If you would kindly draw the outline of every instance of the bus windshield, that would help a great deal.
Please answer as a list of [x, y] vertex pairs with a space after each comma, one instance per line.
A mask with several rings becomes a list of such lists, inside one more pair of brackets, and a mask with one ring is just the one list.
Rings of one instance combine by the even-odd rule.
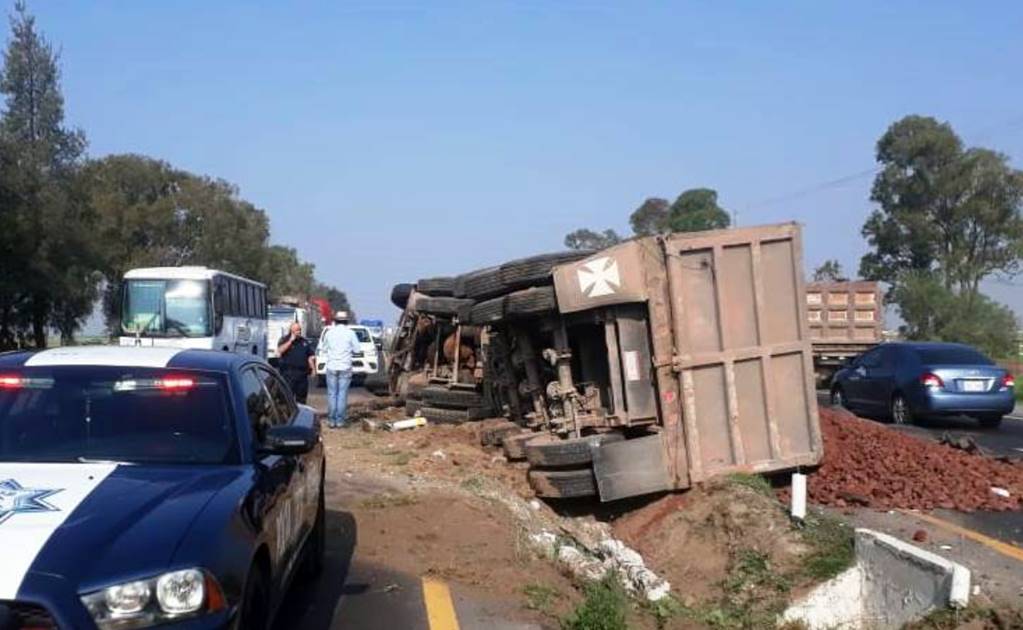
[[291, 322], [298, 321], [297, 309], [290, 307], [271, 307], [268, 312], [268, 317], [270, 321], [277, 322]]
[[212, 337], [212, 310], [208, 280], [169, 280], [128, 280], [125, 287], [122, 324], [125, 333], [144, 336], [189, 337]]

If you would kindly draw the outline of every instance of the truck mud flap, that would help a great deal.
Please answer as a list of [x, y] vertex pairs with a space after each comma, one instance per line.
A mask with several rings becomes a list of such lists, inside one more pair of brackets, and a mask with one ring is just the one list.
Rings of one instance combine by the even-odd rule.
[[628, 497], [668, 490], [673, 487], [669, 473], [661, 435], [653, 435], [645, 437], [616, 442], [605, 443], [592, 450], [593, 469], [601, 501], [605, 502]]

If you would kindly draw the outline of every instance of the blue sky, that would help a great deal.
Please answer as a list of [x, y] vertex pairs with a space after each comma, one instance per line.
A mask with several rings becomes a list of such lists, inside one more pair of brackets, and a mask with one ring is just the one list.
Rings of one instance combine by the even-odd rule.
[[[835, 256], [853, 273], [865, 248], [859, 230], [869, 209], [870, 175], [829, 186], [821, 185], [872, 168], [874, 143], [891, 121], [915, 112], [948, 120], [965, 139], [1023, 158], [1023, 2], [784, 3], [318, 2], [181, 1], [165, 2], [35, 0], [29, 3], [47, 37], [61, 48], [68, 121], [86, 130], [92, 156], [131, 151], [159, 157], [179, 167], [228, 179], [271, 216], [273, 241], [296, 247], [325, 280], [347, 290], [361, 316], [395, 317], [387, 298], [391, 284], [424, 275], [447, 274], [559, 247], [564, 234], [579, 226], [628, 231], [627, 216], [647, 196], [673, 197], [688, 187], [711, 186], [743, 225], [793, 220], [804, 223], [807, 266]], [[1023, 313], [1021, 285], [989, 284], [990, 292]]]

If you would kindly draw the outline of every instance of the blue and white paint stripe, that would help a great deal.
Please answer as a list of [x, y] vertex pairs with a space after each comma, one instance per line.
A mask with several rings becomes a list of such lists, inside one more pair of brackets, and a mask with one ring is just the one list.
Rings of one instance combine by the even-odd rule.
[[4, 545], [3, 559], [0, 563], [0, 600], [16, 600], [21, 585], [39, 553], [53, 534], [61, 527], [72, 513], [116, 468], [117, 464], [0, 463], [0, 538]]

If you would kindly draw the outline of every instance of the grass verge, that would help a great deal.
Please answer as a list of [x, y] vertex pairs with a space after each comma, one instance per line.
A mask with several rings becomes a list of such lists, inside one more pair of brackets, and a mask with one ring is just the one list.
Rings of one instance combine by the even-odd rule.
[[526, 600], [526, 608], [540, 612], [546, 615], [552, 615], [556, 603], [562, 595], [559, 591], [551, 587], [536, 582], [527, 584], [522, 588], [522, 592]]
[[611, 572], [601, 581], [588, 584], [583, 587], [584, 601], [571, 613], [560, 621], [562, 630], [627, 630], [627, 615], [630, 599], [618, 581], [615, 573]]
[[810, 513], [805, 521], [801, 532], [804, 543], [809, 546], [810, 552], [803, 557], [802, 564], [797, 579], [804, 582], [821, 582], [831, 579], [853, 565], [855, 558], [854, 533], [851, 527], [836, 518], [820, 513]]
[[773, 491], [770, 482], [764, 477], [760, 475], [741, 473], [734, 473], [728, 476], [729, 483], [746, 487], [751, 489], [762, 495], [771, 496]]

